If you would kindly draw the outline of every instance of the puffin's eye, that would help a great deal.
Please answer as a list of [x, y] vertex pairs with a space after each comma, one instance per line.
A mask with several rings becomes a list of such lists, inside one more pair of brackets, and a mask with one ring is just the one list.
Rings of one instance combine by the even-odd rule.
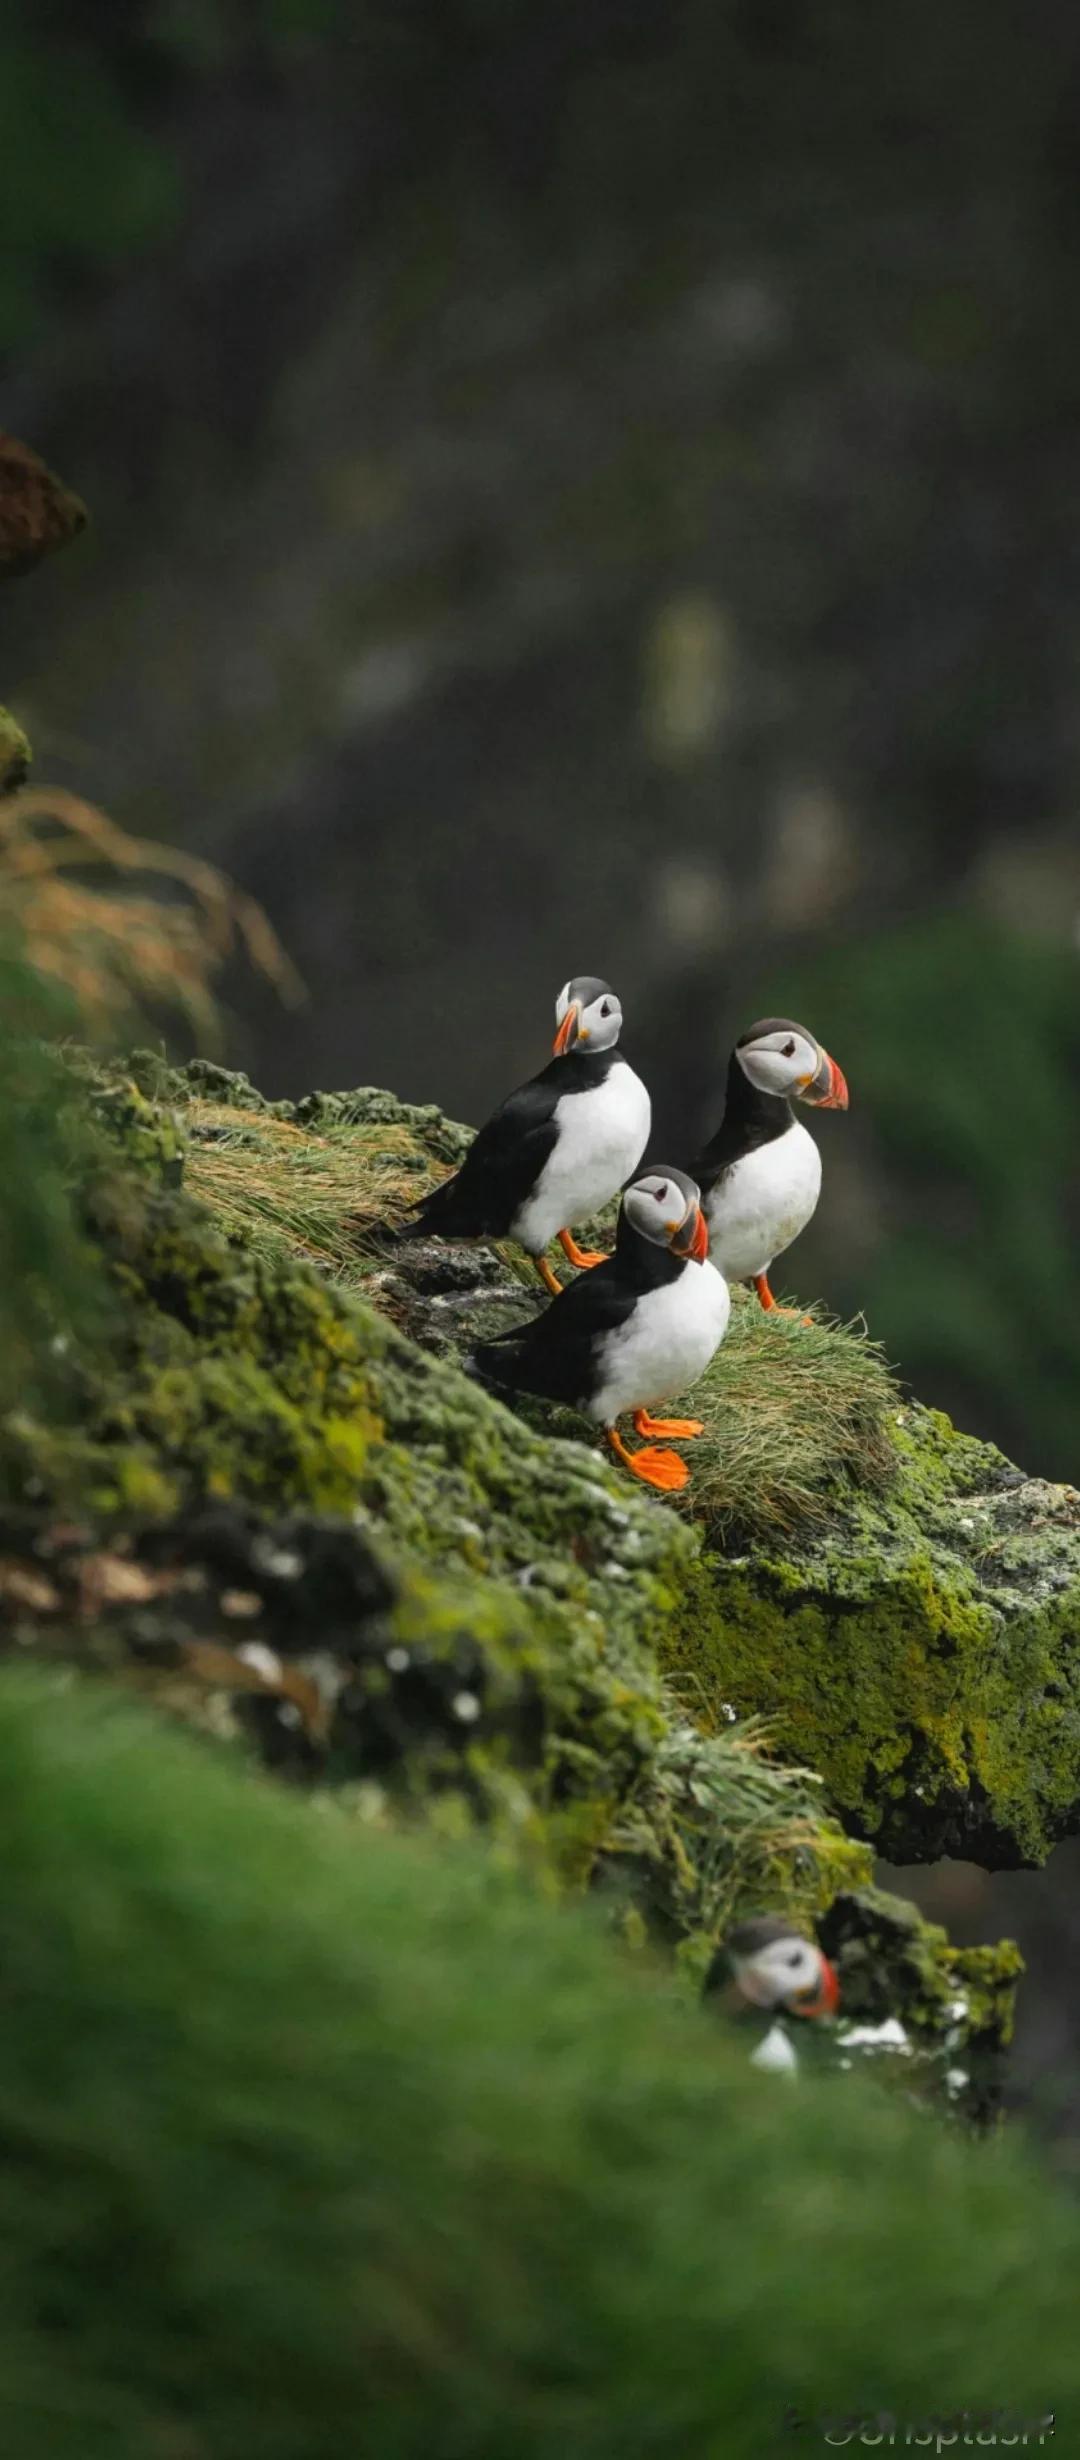
[[796, 1047], [793, 1039], [787, 1042], [783, 1047], [781, 1055], [789, 1058], [794, 1056]]
[[654, 1191], [655, 1197], [655, 1201], [660, 1205], [666, 1205], [669, 1199], [670, 1192], [666, 1183]]
[[610, 1002], [605, 999], [601, 1004], [599, 1013], [602, 1018], [608, 1017], [612, 1012], [612, 1007]]
[[802, 1961], [802, 1954], [801, 1950], [795, 1950], [789, 1954], [786, 1961], [789, 1967], [793, 1968], [797, 1968]]

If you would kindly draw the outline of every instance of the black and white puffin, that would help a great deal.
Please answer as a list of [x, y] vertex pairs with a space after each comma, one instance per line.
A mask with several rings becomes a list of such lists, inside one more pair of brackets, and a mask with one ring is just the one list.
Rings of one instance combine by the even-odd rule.
[[601, 1264], [603, 1255], [578, 1248], [571, 1230], [618, 1194], [643, 1157], [652, 1124], [649, 1091], [617, 1048], [623, 1019], [619, 997], [603, 979], [582, 976], [567, 981], [556, 1002], [556, 1033], [551, 1061], [538, 1075], [509, 1095], [477, 1133], [460, 1169], [414, 1207], [415, 1218], [397, 1234], [406, 1238], [435, 1235], [449, 1240], [512, 1237], [532, 1257], [548, 1289], [557, 1296], [562, 1288], [543, 1251], [557, 1236], [570, 1263], [579, 1269]]
[[734, 1927], [714, 1956], [705, 1977], [703, 1997], [712, 2010], [733, 2020], [743, 2038], [754, 2040], [751, 2063], [776, 2072], [797, 2073], [800, 2063], [794, 2034], [788, 2030], [788, 2019], [818, 2025], [835, 2017], [841, 2000], [837, 1972], [816, 1942], [796, 1930], [791, 1922], [774, 1916], [750, 1920]]
[[636, 1476], [669, 1492], [685, 1486], [690, 1472], [680, 1456], [651, 1442], [633, 1453], [616, 1429], [619, 1416], [632, 1411], [635, 1429], [642, 1437], [687, 1439], [703, 1432], [701, 1421], [652, 1418], [650, 1407], [686, 1389], [705, 1369], [725, 1335], [731, 1306], [727, 1285], [708, 1259], [708, 1241], [697, 1184], [682, 1172], [657, 1166], [634, 1182], [622, 1198], [613, 1256], [563, 1290], [542, 1316], [475, 1349], [472, 1362], [479, 1375], [497, 1388], [526, 1391], [576, 1407], [599, 1422], [614, 1453]]
[[808, 1030], [786, 1018], [767, 1018], [752, 1025], [736, 1044], [729, 1062], [723, 1122], [695, 1165], [709, 1232], [710, 1252], [718, 1269], [729, 1281], [752, 1282], [763, 1309], [772, 1310], [776, 1304], [768, 1280], [769, 1269], [811, 1219], [819, 1198], [823, 1170], [818, 1145], [792, 1112], [792, 1098], [819, 1108], [847, 1109], [849, 1088], [839, 1067]]

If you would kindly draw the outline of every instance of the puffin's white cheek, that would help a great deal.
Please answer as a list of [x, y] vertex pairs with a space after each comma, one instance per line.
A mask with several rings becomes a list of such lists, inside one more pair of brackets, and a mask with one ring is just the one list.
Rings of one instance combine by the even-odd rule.
[[791, 1090], [798, 1077], [798, 1066], [796, 1061], [788, 1059], [779, 1053], [760, 1051], [740, 1055], [744, 1072], [758, 1089], [773, 1094], [784, 1094]]

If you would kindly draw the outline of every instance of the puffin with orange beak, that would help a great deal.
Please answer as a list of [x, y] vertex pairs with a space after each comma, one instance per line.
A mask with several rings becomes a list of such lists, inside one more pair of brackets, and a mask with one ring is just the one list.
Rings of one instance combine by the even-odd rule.
[[478, 1132], [458, 1172], [417, 1203], [411, 1220], [394, 1235], [408, 1239], [432, 1235], [449, 1240], [512, 1237], [533, 1259], [546, 1287], [556, 1297], [562, 1288], [544, 1252], [557, 1237], [571, 1265], [579, 1269], [600, 1265], [603, 1255], [579, 1248], [572, 1229], [608, 1203], [632, 1175], [645, 1151], [652, 1123], [648, 1090], [618, 1049], [623, 1018], [620, 1000], [608, 984], [597, 977], [574, 977], [566, 983], [556, 1003], [556, 1032], [551, 1060], [538, 1075], [509, 1095]]
[[791, 1020], [769, 1017], [753, 1025], [738, 1039], [729, 1061], [724, 1121], [696, 1163], [714, 1262], [729, 1281], [752, 1282], [764, 1310], [777, 1307], [768, 1279], [770, 1268], [812, 1218], [821, 1192], [822, 1166], [818, 1145], [792, 1111], [792, 1099], [819, 1109], [847, 1109], [848, 1087], [840, 1068], [811, 1033]]
[[[686, 1486], [690, 1472], [680, 1455], [655, 1443], [654, 1438], [689, 1439], [703, 1432], [700, 1420], [653, 1418], [652, 1407], [689, 1388], [710, 1362], [726, 1332], [731, 1304], [727, 1285], [708, 1259], [708, 1239], [697, 1184], [682, 1172], [657, 1166], [637, 1179], [623, 1195], [613, 1256], [566, 1288], [540, 1317], [475, 1349], [470, 1364], [481, 1379], [503, 1392], [523, 1391], [575, 1407], [601, 1424], [611, 1448], [632, 1474], [664, 1492]], [[617, 1428], [618, 1418], [629, 1411], [645, 1445], [632, 1451]]]
[[703, 1996], [709, 2008], [732, 2019], [746, 2037], [755, 2036], [752, 2063], [776, 2072], [797, 2073], [800, 2062], [794, 2035], [788, 2030], [788, 2020], [799, 2020], [801, 2041], [836, 2016], [841, 1999], [837, 1973], [816, 1942], [797, 1931], [790, 1922], [774, 1916], [750, 1920], [734, 1927], [716, 1953], [706, 1975]]

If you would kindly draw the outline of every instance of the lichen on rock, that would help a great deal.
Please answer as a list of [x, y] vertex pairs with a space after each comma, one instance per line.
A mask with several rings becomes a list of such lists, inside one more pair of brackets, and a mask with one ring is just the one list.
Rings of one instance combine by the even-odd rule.
[[[728, 1436], [689, 1516], [635, 1490], [572, 1413], [507, 1409], [461, 1371], [460, 1357], [480, 1325], [537, 1302], [503, 1251], [387, 1245], [374, 1228], [463, 1152], [468, 1131], [375, 1089], [269, 1104], [243, 1079], [203, 1061], [180, 1071], [142, 1053], [122, 1068], [70, 1060], [96, 1143], [79, 1179], [83, 1227], [107, 1267], [109, 1338], [71, 1354], [67, 1415], [12, 1412], [0, 1428], [6, 1506], [0, 1604], [11, 1645], [117, 1674], [301, 1783], [336, 1786], [362, 1822], [482, 1826], [550, 1886], [596, 1893], [625, 1940], [671, 1951], [692, 1996], [716, 1939], [737, 1914], [782, 1908], [796, 1919], [868, 1921], [869, 1845], [879, 1802], [930, 1839], [944, 1799], [909, 1786], [913, 1697], [883, 1605], [925, 1613], [934, 1579], [961, 1578], [946, 1542], [961, 1487], [973, 1511], [985, 1456], [914, 1411], [898, 1427], [896, 1388], [849, 1334], [816, 1325], [792, 1377], [783, 1349], [801, 1337], [744, 1307], [717, 1416]], [[883, 1958], [896, 2017], [917, 2037], [926, 2078], [963, 2073], [962, 2108], [982, 2120], [995, 2104], [1014, 1970], [1006, 1950], [962, 2020], [948, 2013], [947, 1951], [915, 1925], [920, 1954]], [[806, 1470], [810, 1399], [831, 1376], [838, 1447]], [[926, 1688], [949, 1734], [947, 1679], [928, 1640]], [[1013, 1774], [1011, 1800], [1041, 1799], [1025, 1773]], [[961, 1745], [947, 1766], [956, 1798]], [[917, 1536], [927, 1571], [909, 1567]]]
[[787, 1549], [725, 1554], [709, 1547], [701, 1560], [698, 1611], [669, 1630], [667, 1662], [770, 1720], [783, 1752], [806, 1758], [819, 1770], [844, 1821], [894, 1861], [963, 1854], [993, 1867], [1039, 1862], [1080, 1820], [1080, 1499], [1073, 1490], [1027, 1479], [990, 1446], [959, 1435], [939, 1414], [908, 1404], [895, 1411], [896, 1476], [887, 1493], [845, 1497], [828, 1528]]
[[[68, 1422], [12, 1412], [2, 1433], [11, 1530], [56, 1594], [41, 1612], [19, 1579], [7, 1593], [8, 1619], [19, 1641], [124, 1668], [191, 1708], [207, 1694], [241, 1701], [238, 1717], [277, 1765], [355, 1785], [407, 1814], [422, 1802], [501, 1825], [560, 1880], [586, 1885], [607, 1861], [624, 1877], [631, 1862], [622, 1820], [646, 1825], [656, 1752], [673, 1725], [657, 1655], [695, 1549], [692, 1532], [625, 1486], [594, 1452], [529, 1432], [455, 1367], [417, 1350], [391, 1320], [275, 1241], [226, 1226], [179, 1183], [210, 1110], [225, 1108], [240, 1139], [261, 1122], [286, 1139], [296, 1128], [242, 1085], [200, 1065], [186, 1078], [159, 1074], [153, 1098], [127, 1073], [80, 1064], [79, 1077], [100, 1137], [82, 1195], [85, 1224], [108, 1264], [112, 1309], [107, 1343], [74, 1359]], [[783, 1885], [793, 1905], [824, 1901], [815, 1848], [850, 1867], [850, 1853], [807, 1782], [762, 1766], [753, 1816], [741, 1816], [725, 1889], [715, 1838], [704, 1889], [700, 1810], [687, 1788], [681, 1828], [671, 1781], [639, 1870], [646, 1928], [677, 1895], [685, 1928], [755, 1885], [754, 1831], [774, 1873], [792, 1839]], [[91, 1628], [80, 1612], [85, 1558], [124, 1565]], [[720, 1736], [693, 1746], [737, 1792], [747, 1748]], [[291, 1673], [284, 1690], [237, 1673], [237, 1652], [255, 1648]], [[392, 1102], [365, 1123], [379, 1139], [402, 1124]], [[257, 1176], [257, 1146], [233, 1141], [232, 1156]], [[338, 1606], [328, 1609], [325, 1567], [333, 1553]], [[354, 1156], [366, 1125], [352, 1120]]]

